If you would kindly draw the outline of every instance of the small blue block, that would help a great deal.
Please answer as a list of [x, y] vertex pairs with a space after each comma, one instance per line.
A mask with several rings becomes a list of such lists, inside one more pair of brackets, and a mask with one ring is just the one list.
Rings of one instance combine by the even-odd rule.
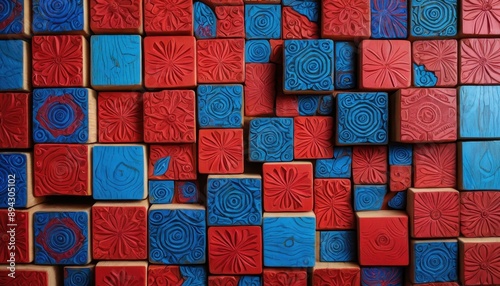
[[384, 285], [399, 286], [404, 286], [403, 267], [365, 267], [361, 269], [361, 285], [364, 286]]
[[[31, 162], [27, 155], [22, 153], [0, 153], [0, 208], [9, 208], [7, 207], [23, 208], [27, 206], [27, 202], [29, 178], [28, 176], [27, 169]], [[14, 200], [9, 200], [9, 198], [14, 198]]]
[[469, 142], [458, 142], [458, 148], [459, 152], [458, 159], [459, 176], [458, 180], [460, 190], [500, 190], [500, 159], [500, 141], [471, 141]]
[[172, 203], [174, 195], [174, 181], [166, 180], [161, 181], [157, 181], [149, 180], [149, 203], [156, 203], [163, 204]]
[[257, 118], [250, 121], [249, 142], [249, 160], [255, 162], [288, 162], [293, 160], [293, 118]]
[[437, 85], [438, 78], [437, 77], [434, 72], [426, 70], [424, 65], [418, 65], [414, 63], [413, 64], [413, 70], [414, 78], [413, 78], [415, 86], [420, 87], [433, 87]]
[[320, 261], [325, 262], [347, 262], [356, 261], [357, 256], [356, 231], [320, 231]]
[[500, 86], [459, 86], [459, 138], [464, 139], [500, 139]]
[[201, 2], [196, 2], [193, 4], [194, 24], [194, 33], [195, 37], [199, 39], [203, 39], [216, 38], [216, 30], [217, 22], [216, 16], [213, 10], [207, 5]]
[[238, 286], [261, 286], [262, 284], [261, 278], [258, 276], [242, 276], [239, 281], [238, 284]]
[[237, 225], [261, 225], [262, 221], [262, 189], [260, 176], [250, 176], [246, 178], [235, 176], [209, 176], [207, 183], [207, 200], [208, 226]]
[[412, 165], [412, 157], [413, 151], [412, 145], [408, 144], [392, 144], [390, 145], [389, 146], [389, 164], [392, 165], [396, 165], [405, 166]]
[[320, 159], [316, 160], [315, 173], [316, 178], [351, 178], [352, 152], [352, 148], [348, 147], [335, 147], [334, 150], [334, 155], [333, 159]]
[[255, 4], [249, 4], [245, 6], [245, 33], [247, 39], [281, 39], [281, 5]]
[[177, 188], [179, 201], [181, 203], [197, 203], [199, 199], [199, 191], [196, 182], [186, 181], [178, 181], [177, 184], [181, 184], [181, 186]]
[[388, 94], [384, 92], [353, 92], [349, 93], [341, 93], [337, 94], [337, 142], [339, 145], [360, 144], [387, 144], [388, 140]]
[[372, 38], [381, 39], [406, 39], [407, 35], [407, 0], [371, 0], [371, 34]]
[[97, 200], [143, 200], [146, 196], [145, 188], [147, 183], [147, 176], [145, 166], [145, 147], [140, 145], [126, 145], [122, 146], [95, 146], [92, 151], [93, 161], [93, 198]]
[[95, 35], [91, 37], [91, 83], [94, 88], [114, 87], [125, 88], [135, 88], [142, 85], [142, 41], [140, 35]]
[[24, 54], [24, 48], [27, 44], [22, 40], [0, 40], [0, 91], [15, 91], [24, 90], [24, 74], [28, 72], [24, 68], [24, 62], [23, 58], [28, 56]]
[[410, 23], [411, 31], [411, 36], [418, 37], [451, 37], [457, 35], [457, 0], [411, 0], [411, 19]]
[[357, 49], [353, 43], [349, 42], [335, 42], [335, 89], [351, 89], [355, 88], [357, 84], [356, 71]]
[[320, 4], [318, 0], [283, 0], [282, 3], [284, 6], [288, 6], [293, 8], [296, 12], [308, 18], [309, 21], [314, 22], [318, 22], [320, 6]]
[[243, 124], [243, 89], [242, 85], [199, 85], [197, 89], [198, 113], [198, 122], [201, 128], [242, 128]]
[[359, 211], [380, 210], [382, 206], [387, 189], [386, 185], [354, 185], [354, 207], [355, 211]]
[[332, 115], [333, 111], [333, 96], [329, 95], [325, 95], [320, 98], [320, 101], [318, 110], [318, 114], [321, 115]]
[[269, 40], [247, 40], [245, 46], [245, 63], [267, 63], [270, 61], [271, 51], [271, 46]]
[[152, 207], [149, 212], [148, 227], [149, 225], [149, 260], [151, 263], [172, 264], [204, 264], [206, 256], [206, 221], [205, 217], [206, 213], [201, 207], [196, 209], [170, 209], [164, 205], [157, 205], [157, 208]]
[[307, 212], [303, 216], [287, 217], [278, 216], [271, 214], [264, 214], [263, 223], [263, 244], [264, 266], [267, 267], [313, 267], [315, 264], [315, 234], [316, 220], [312, 213], [309, 217]]
[[89, 267], [64, 267], [64, 286], [93, 286], [94, 282], [93, 269]]
[[388, 206], [393, 209], [400, 210], [405, 210], [406, 208], [406, 200], [407, 196], [406, 191], [400, 191], [402, 192], [397, 192], [395, 196], [388, 201]]
[[457, 280], [457, 266], [458, 247], [457, 242], [445, 242], [435, 241], [431, 242], [419, 241], [413, 241], [414, 262], [411, 266], [414, 274], [413, 282], [416, 283], [452, 282]]
[[202, 286], [206, 285], [207, 278], [207, 274], [204, 266], [180, 266], [180, 272], [183, 278], [184, 278], [184, 283], [183, 281], [182, 285], [191, 286]]
[[47, 33], [84, 32], [86, 28], [84, 10], [87, 3], [82, 0], [63, 1], [59, 0], [33, 0], [32, 5], [33, 9], [32, 14], [33, 19], [32, 28], [34, 33]]
[[24, 6], [25, 0], [8, 0], [6, 1], [2, 1], [2, 8], [0, 16], [0, 34], [5, 35], [15, 35], [22, 34], [26, 28], [24, 25], [24, 17], [25, 9], [29, 8]]
[[302, 116], [311, 116], [316, 115], [319, 108], [320, 100], [320, 96], [308, 95], [301, 95], [303, 96], [298, 96], [298, 105], [299, 115]]

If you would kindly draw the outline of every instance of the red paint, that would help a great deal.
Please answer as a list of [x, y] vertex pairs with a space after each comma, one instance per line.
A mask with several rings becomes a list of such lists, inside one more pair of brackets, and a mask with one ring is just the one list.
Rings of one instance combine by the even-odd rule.
[[142, 0], [89, 0], [90, 4], [90, 26], [93, 32], [97, 34], [108, 33], [140, 33], [142, 30], [143, 15], [142, 10]]
[[388, 160], [388, 152], [386, 146], [356, 146], [353, 148], [352, 171], [354, 184], [387, 184]]
[[[174, 184], [174, 194], [173, 203], [198, 203], [199, 201], [199, 185], [198, 181], [175, 181]], [[187, 194], [188, 192], [189, 196], [186, 196], [186, 191], [185, 189], [183, 193], [183, 188], [187, 188], [184, 186], [187, 184], [194, 184], [194, 186], [192, 185], [187, 187], [188, 189]]]
[[98, 96], [98, 108], [99, 142], [112, 143], [137, 143], [143, 141], [143, 98], [141, 93], [137, 92], [100, 92]]
[[276, 97], [276, 115], [280, 117], [294, 117], [299, 116], [298, 105], [298, 97], [294, 95], [285, 95], [281, 94]]
[[267, 268], [269, 269], [264, 269], [263, 274], [263, 286], [307, 286], [307, 271], [304, 269], [282, 268], [284, 269], [274, 268]]
[[324, 0], [322, 3], [321, 15], [322, 29], [322, 38], [342, 39], [363, 38], [367, 38], [371, 36], [370, 17], [370, 0]]
[[[176, 145], [150, 145], [149, 162], [149, 179], [181, 180], [197, 180], [196, 163], [196, 148], [195, 144], [178, 144]], [[169, 167], [165, 174], [154, 176], [154, 164], [160, 159], [168, 156], [170, 156], [170, 160]]]
[[[75, 130], [79, 127], [81, 123], [84, 119], [84, 114], [81, 108], [75, 101], [75, 100], [71, 94], [65, 94], [61, 96], [56, 96], [52, 95], [47, 98], [43, 104], [39, 109], [36, 115], [36, 119], [42, 127], [51, 133], [53, 137], [65, 136], [74, 134]], [[52, 105], [59, 105], [64, 105], [68, 108], [71, 108], [73, 113], [73, 122], [68, 126], [64, 128], [57, 128], [52, 125], [49, 114]]]
[[310, 159], [333, 158], [333, 130], [334, 128], [333, 117], [321, 116], [312, 116], [308, 117], [303, 116], [294, 118], [294, 159]]
[[7, 208], [0, 211], [0, 260], [6, 262], [11, 256], [11, 252], [15, 252], [15, 261], [18, 263], [31, 263], [33, 258], [30, 254], [33, 247], [32, 242], [28, 234], [32, 231], [29, 227], [29, 223], [32, 218], [29, 212], [24, 210], [16, 210], [15, 224], [17, 224], [15, 232], [15, 250], [9, 249], [9, 243], [11, 236], [8, 232], [11, 228], [9, 225], [9, 218]]
[[146, 264], [142, 265], [132, 265], [110, 266], [103, 266], [98, 263], [95, 268], [95, 285], [98, 286], [112, 285], [117, 286], [145, 285], [147, 284], [147, 268]]
[[246, 64], [244, 93], [245, 113], [246, 116], [274, 116], [274, 108], [276, 93], [276, 68], [275, 64], [249, 63], [251, 64]]
[[31, 97], [29, 93], [3, 93], [0, 97], [0, 148], [10, 149], [11, 148], [29, 148], [31, 145], [31, 132], [30, 128], [31, 122], [30, 106], [31, 102]]
[[7, 275], [11, 272], [8, 269], [4, 268], [0, 270], [0, 285], [21, 286], [32, 286], [35, 280], [38, 286], [49, 286], [49, 275], [48, 271], [38, 270], [20, 269], [16, 269], [15, 274], [15, 279]]
[[209, 276], [208, 279], [208, 286], [237, 286], [239, 281], [239, 277], [235, 276]]
[[400, 166], [392, 165], [394, 166], [390, 166], [390, 191], [396, 192], [403, 191], [407, 190], [411, 185], [411, 166]]
[[419, 188], [433, 187], [438, 188], [450, 187], [451, 188], [455, 187], [456, 183], [456, 143], [448, 143], [446, 144], [419, 144], [414, 146], [413, 157], [414, 181], [414, 187]]
[[431, 40], [417, 41], [413, 42], [412, 52], [413, 54], [413, 61], [418, 65], [424, 65], [425, 70], [433, 72], [437, 78], [437, 82], [436, 86], [441, 87], [453, 87], [457, 85], [458, 81], [457, 77], [458, 73], [458, 68], [457, 61], [458, 63], [457, 40], [453, 39], [447, 40]]
[[219, 6], [215, 8], [215, 12], [217, 19], [217, 38], [245, 38], [244, 13], [244, 6]]
[[314, 195], [315, 197], [314, 212], [316, 216], [317, 228], [318, 230], [355, 229], [354, 214], [351, 196], [351, 181], [348, 179], [314, 179]]
[[460, 219], [461, 232], [464, 237], [500, 237], [500, 229], [499, 225], [500, 219], [500, 192], [492, 191], [476, 191], [472, 192], [461, 192]]
[[500, 4], [497, 2], [486, 0], [462, 0], [461, 10], [462, 14], [462, 21], [461, 25], [463, 34], [468, 35], [496, 35], [500, 34], [500, 14], [498, 13], [500, 9]]
[[211, 40], [197, 40], [197, 67], [198, 83], [243, 83], [245, 78], [245, 66], [244, 61], [245, 39], [213, 39]]
[[500, 39], [462, 39], [460, 42], [460, 78], [460, 84], [496, 84], [500, 83], [500, 59], [498, 55], [500, 52]]
[[145, 32], [149, 35], [157, 34], [182, 35], [193, 35], [193, 4], [192, 0], [144, 0], [144, 26]]
[[498, 259], [500, 256], [500, 242], [497, 240], [490, 240], [473, 242], [464, 240], [464, 242], [460, 241], [460, 261], [462, 262], [460, 274], [462, 283], [466, 285], [500, 285], [500, 260]]
[[324, 268], [314, 269], [313, 271], [312, 286], [334, 285], [338, 285], [351, 286], [360, 285], [360, 268], [335, 268]]
[[199, 172], [203, 174], [239, 174], [244, 172], [244, 152], [243, 129], [203, 129], [199, 131], [198, 156], [198, 164]]
[[280, 40], [272, 39], [268, 41], [270, 41], [271, 49], [271, 55], [270, 60], [272, 63], [281, 64], [283, 63], [283, 40]]
[[184, 279], [180, 272], [180, 266], [150, 265], [148, 268], [148, 286], [162, 286], [166, 285], [177, 286], [182, 286]]
[[291, 7], [283, 6], [282, 11], [282, 39], [315, 39], [319, 38], [319, 29], [318, 25], [314, 22], [310, 21], [306, 16], [300, 14]]

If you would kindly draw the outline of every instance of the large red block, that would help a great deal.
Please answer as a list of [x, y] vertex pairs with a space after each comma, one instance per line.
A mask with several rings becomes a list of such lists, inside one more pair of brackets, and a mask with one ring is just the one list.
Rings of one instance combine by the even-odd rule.
[[172, 1], [158, 0], [144, 0], [144, 29], [147, 35], [158, 35], [162, 34], [167, 35], [193, 35], [193, 4], [192, 0], [176, 0]]
[[143, 98], [141, 93], [135, 92], [100, 92], [98, 95], [98, 127], [99, 142], [106, 143], [137, 143], [143, 141]]
[[496, 1], [482, 0], [462, 0], [461, 11], [462, 12], [461, 23], [462, 33], [465, 35], [500, 35], [500, 3]]
[[387, 184], [388, 160], [388, 152], [386, 146], [355, 146], [353, 149], [352, 170], [353, 174], [353, 180], [354, 184]]
[[57, 266], [34, 265], [30, 264], [24, 265], [18, 264], [15, 267], [14, 279], [13, 277], [8, 275], [12, 273], [7, 267], [2, 267], [0, 270], [0, 285], [19, 286], [30, 286], [34, 285], [39, 286], [48, 286], [59, 285], [59, 270]]
[[500, 238], [496, 237], [490, 238], [459, 238], [459, 247], [460, 263], [461, 267], [459, 272], [461, 282], [465, 285], [500, 285]]
[[147, 285], [147, 271], [148, 263], [144, 261], [125, 261], [121, 262], [117, 261], [101, 261], [96, 264], [95, 271], [95, 286], [116, 285]]
[[460, 71], [459, 75], [461, 84], [496, 84], [500, 83], [500, 57], [497, 56], [500, 54], [500, 39], [486, 39], [464, 39], [460, 40]]
[[31, 145], [31, 132], [30, 128], [31, 124], [30, 107], [31, 97], [29, 93], [2, 93], [0, 96], [0, 148], [10, 149], [11, 148], [29, 148]]
[[447, 143], [445, 144], [419, 144], [414, 146], [413, 156], [414, 182], [414, 187], [419, 188], [444, 188], [448, 187], [453, 188], [456, 184], [456, 143]]
[[294, 155], [295, 159], [310, 159], [333, 158], [333, 125], [334, 127], [333, 117], [321, 116], [312, 116], [308, 117], [304, 116], [294, 117]]
[[143, 22], [142, 0], [89, 0], [90, 4], [90, 26], [92, 31], [97, 34], [110, 33], [129, 33], [140, 34], [143, 30], [142, 22]]
[[246, 64], [244, 93], [245, 97], [244, 104], [245, 102], [245, 116], [270, 116], [274, 115], [274, 108], [276, 93], [276, 68], [275, 64], [268, 64], [252, 63], [250, 64]]
[[175, 145], [150, 145], [149, 160], [149, 179], [183, 180], [196, 180], [197, 176], [196, 159], [196, 148], [195, 144], [179, 144]]
[[299, 116], [298, 101], [298, 96], [294, 95], [285, 95], [281, 94], [276, 97], [276, 115], [280, 117], [294, 117]]
[[[453, 87], [457, 85], [458, 81], [458, 47], [457, 40], [453, 39], [448, 39], [446, 40], [425, 40], [413, 42], [412, 47], [413, 60], [415, 65], [423, 66], [425, 71], [428, 71], [433, 73], [437, 79], [436, 86], [439, 87]], [[414, 68], [414, 82], [416, 82], [418, 78], [415, 73], [416, 71]], [[428, 84], [431, 82], [422, 82], [422, 79], [419, 84]]]
[[318, 230], [355, 229], [354, 218], [354, 214], [351, 197], [351, 181], [348, 179], [314, 179], [314, 195], [315, 197], [314, 212], [316, 216], [317, 228]]
[[390, 190], [391, 191], [395, 192], [404, 191], [410, 187], [411, 187], [411, 166], [403, 166], [391, 165], [390, 168], [390, 180], [389, 184]]
[[262, 280], [264, 286], [307, 286], [307, 269], [281, 268], [268, 268], [263, 270]]
[[312, 286], [335, 285], [353, 285], [360, 285], [360, 268], [357, 264], [351, 263], [333, 263], [317, 262], [313, 269]]
[[315, 39], [319, 37], [319, 27], [315, 22], [311, 21], [305, 16], [299, 13], [292, 7], [283, 6], [282, 11], [282, 27], [283, 39]]
[[461, 192], [460, 219], [461, 232], [464, 237], [500, 237], [500, 192], [492, 191], [482, 191], [480, 192]]
[[245, 38], [244, 13], [244, 6], [219, 6], [215, 8], [215, 12], [217, 19], [217, 38]]
[[371, 33], [371, 25], [370, 0], [324, 0], [322, 3], [321, 15], [322, 29], [321, 28], [322, 38], [341, 39], [366, 38], [370, 37]]
[[199, 131], [198, 156], [198, 168], [200, 173], [205, 174], [238, 174], [244, 172], [244, 152], [243, 129], [203, 129]]
[[197, 40], [197, 73], [198, 83], [243, 83], [245, 78], [245, 56], [244, 58], [245, 43], [245, 39], [213, 39], [209, 40]]

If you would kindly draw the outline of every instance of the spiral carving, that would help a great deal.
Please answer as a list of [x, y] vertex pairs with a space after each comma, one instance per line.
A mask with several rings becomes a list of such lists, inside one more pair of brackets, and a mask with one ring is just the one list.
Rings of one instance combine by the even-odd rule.
[[402, 210], [404, 210], [406, 207], [406, 191], [400, 191], [402, 192], [397, 192], [395, 196], [388, 201], [388, 206], [393, 209]]
[[317, 112], [319, 108], [319, 104], [320, 98], [319, 96], [305, 95], [303, 96], [298, 96], [298, 103], [299, 115], [304, 116], [311, 116], [316, 115]]
[[194, 32], [195, 36], [199, 39], [216, 38], [216, 32], [217, 22], [216, 17], [214, 11], [210, 7], [205, 4], [201, 2], [195, 2], [193, 6], [194, 24]]
[[355, 231], [321, 231], [320, 248], [320, 260], [327, 262], [347, 262], [356, 260], [356, 235]]
[[250, 63], [268, 63], [270, 59], [271, 53], [271, 46], [268, 40], [250, 40], [246, 42], [245, 62]]
[[354, 195], [354, 205], [355, 211], [376, 210], [380, 210], [387, 190], [385, 185], [377, 186], [365, 186], [357, 185], [354, 190], [355, 194]]
[[65, 284], [67, 285], [71, 285], [75, 286], [80, 285], [91, 285], [91, 269], [89, 268], [65, 268]]
[[415, 261], [414, 271], [415, 275], [414, 279], [416, 283], [444, 282], [457, 281], [457, 255], [458, 249], [457, 242], [431, 242], [427, 243], [419, 242], [414, 245]]
[[404, 166], [411, 165], [412, 163], [412, 158], [413, 154], [412, 149], [412, 145], [406, 144], [408, 145], [398, 144], [396, 145], [390, 145], [389, 148], [389, 164], [392, 165], [399, 165]]
[[436, 1], [438, 0], [419, 0], [411, 2], [412, 8], [412, 13], [411, 17], [412, 31], [413, 36], [455, 36], [457, 33], [457, 8], [456, 1], [452, 0]]
[[194, 203], [198, 201], [198, 188], [196, 184], [196, 182], [179, 182], [179, 194], [180, 198], [179, 201], [183, 203]]
[[415, 85], [419, 87], [432, 87], [437, 85], [438, 79], [435, 74], [434, 72], [426, 70], [424, 65], [418, 65], [414, 63], [413, 65]]
[[0, 24], [1, 22], [0, 30], [0, 34], [18, 34], [22, 32], [24, 27], [23, 21], [24, 19], [24, 2], [20, 0], [0, 0]]
[[13, 153], [9, 154], [0, 154], [0, 208], [6, 208], [10, 206], [8, 203], [8, 183], [9, 175], [15, 175], [16, 182], [15, 195], [16, 200], [14, 206], [15, 207], [26, 207], [27, 201], [27, 170], [28, 158], [26, 154], [22, 153]]
[[245, 21], [246, 37], [250, 39], [279, 39], [281, 36], [281, 5], [245, 5]]
[[149, 197], [150, 203], [172, 203], [174, 195], [174, 182], [172, 181], [149, 181]]
[[250, 154], [250, 161], [286, 162], [293, 160], [293, 119], [289, 118], [261, 118], [257, 119], [253, 119], [250, 124], [250, 134], [249, 138], [250, 142], [250, 146], [249, 150]]
[[198, 120], [201, 127], [208, 127], [241, 128], [242, 124], [242, 113], [243, 91], [243, 87], [240, 85], [200, 85], [197, 90], [198, 106]]
[[37, 0], [33, 2], [33, 30], [36, 32], [57, 32], [80, 31], [84, 29], [84, 4], [82, 0], [73, 0], [69, 1], [65, 0]]

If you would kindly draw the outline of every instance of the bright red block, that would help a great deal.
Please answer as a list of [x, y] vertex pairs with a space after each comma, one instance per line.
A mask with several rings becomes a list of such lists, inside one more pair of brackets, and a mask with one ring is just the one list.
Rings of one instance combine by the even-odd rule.
[[128, 261], [124, 262], [110, 261], [101, 261], [96, 264], [95, 271], [95, 286], [114, 285], [147, 285], [147, 268], [148, 264], [144, 261]]
[[355, 146], [353, 149], [352, 168], [354, 184], [387, 184], [388, 159], [388, 152], [386, 146]]
[[244, 13], [244, 6], [219, 6], [215, 8], [215, 12], [217, 19], [217, 38], [245, 38]]
[[282, 27], [283, 39], [315, 39], [319, 37], [319, 29], [318, 25], [314, 22], [310, 21], [305, 15], [300, 14], [291, 7], [283, 6], [282, 11]]
[[371, 35], [371, 26], [370, 0], [324, 0], [322, 3], [321, 15], [322, 29], [321, 28], [322, 38], [340, 39], [367, 38]]
[[390, 191], [396, 192], [403, 191], [411, 187], [411, 166], [399, 166], [394, 165], [390, 166]]
[[464, 237], [500, 237], [500, 192], [492, 191], [482, 191], [480, 192], [461, 192], [460, 219], [461, 232]]
[[351, 197], [351, 181], [348, 179], [314, 179], [314, 195], [315, 197], [314, 212], [316, 216], [317, 228], [318, 230], [355, 229], [354, 218], [354, 214]]
[[179, 266], [175, 266], [171, 265], [167, 266], [163, 265], [149, 265], [148, 270], [148, 286], [172, 285], [182, 285], [184, 279], [181, 274]]
[[244, 58], [245, 43], [245, 39], [213, 39], [209, 40], [197, 40], [197, 71], [198, 83], [243, 83], [245, 78], [245, 56]]
[[294, 118], [294, 155], [295, 159], [310, 159], [333, 158], [333, 117], [319, 116], [312, 116], [308, 117], [302, 116]]
[[209, 276], [208, 279], [208, 286], [238, 286], [239, 278], [240, 277], [234, 276]]
[[[9, 221], [8, 209], [4, 209], [0, 210], [0, 241], [2, 242], [0, 248], [0, 258], [2, 262], [8, 264], [12, 253], [16, 253], [14, 259], [16, 263], [31, 263], [33, 260], [33, 242], [32, 219], [32, 214], [36, 207], [26, 210], [16, 210], [15, 222]], [[15, 232], [11, 232], [11, 223], [17, 224], [15, 227]], [[15, 245], [15, 249], [11, 248]]]
[[246, 64], [244, 93], [245, 113], [246, 116], [274, 116], [274, 108], [276, 93], [276, 68], [275, 64], [268, 64], [253, 63], [249, 64]]
[[462, 24], [461, 22], [462, 33], [466, 35], [500, 35], [500, 2], [487, 0], [462, 0], [461, 6], [462, 18]]
[[203, 174], [239, 174], [244, 172], [244, 152], [243, 129], [203, 129], [199, 131], [198, 156], [198, 164], [199, 172]]
[[158, 35], [162, 34], [175, 35], [193, 35], [193, 4], [192, 0], [175, 0], [171, 1], [159, 0], [144, 0], [144, 29], [147, 35]]
[[283, 268], [282, 269], [278, 268], [267, 268], [269, 269], [264, 269], [263, 274], [263, 286], [279, 286], [283, 285], [298, 286], [307, 286], [307, 272], [305, 269]]
[[175, 145], [150, 145], [149, 160], [149, 179], [183, 180], [196, 180], [197, 176], [196, 167], [196, 148], [195, 144], [179, 144]]
[[433, 72], [437, 79], [436, 87], [453, 87], [457, 85], [458, 81], [458, 61], [457, 40], [453, 39], [447, 40], [426, 40], [413, 42], [412, 50], [414, 63], [418, 65], [423, 65], [426, 71]]
[[2, 93], [0, 96], [0, 148], [4, 148], [8, 149], [13, 148], [29, 148], [31, 145], [31, 132], [30, 128], [31, 124], [30, 107], [31, 97], [29, 93]]
[[444, 188], [448, 187], [453, 188], [456, 184], [456, 143], [447, 143], [445, 144], [419, 144], [414, 146], [413, 157], [414, 181], [414, 187], [419, 188], [424, 188], [428, 187], [435, 188]]
[[108, 33], [131, 33], [138, 34], [142, 33], [143, 28], [142, 24], [143, 20], [142, 4], [142, 0], [89, 0], [90, 4], [90, 26], [93, 32], [97, 34]]
[[316, 265], [313, 269], [312, 286], [334, 285], [360, 285], [360, 270], [359, 266], [353, 263], [330, 263], [316, 262]]
[[497, 56], [500, 54], [500, 39], [486, 39], [464, 39], [460, 40], [460, 57], [461, 55], [460, 64], [460, 84], [496, 84], [500, 83], [500, 57]]
[[18, 263], [15, 267], [15, 279], [8, 275], [12, 272], [4, 266], [0, 270], [0, 285], [19, 286], [30, 286], [34, 285], [39, 286], [49, 286], [58, 285], [58, 281], [62, 281], [59, 278], [59, 272], [58, 267], [54, 266], [46, 266], [29, 264], [23, 265]]
[[299, 116], [298, 103], [298, 97], [295, 95], [285, 95], [281, 94], [276, 97], [276, 115], [280, 117], [294, 117]]
[[459, 273], [461, 282], [465, 285], [500, 285], [500, 238], [496, 237], [490, 238], [459, 238], [459, 251], [461, 268]]
[[141, 93], [135, 92], [100, 92], [98, 96], [98, 106], [99, 142], [110, 143], [131, 143], [143, 141], [143, 98]]

